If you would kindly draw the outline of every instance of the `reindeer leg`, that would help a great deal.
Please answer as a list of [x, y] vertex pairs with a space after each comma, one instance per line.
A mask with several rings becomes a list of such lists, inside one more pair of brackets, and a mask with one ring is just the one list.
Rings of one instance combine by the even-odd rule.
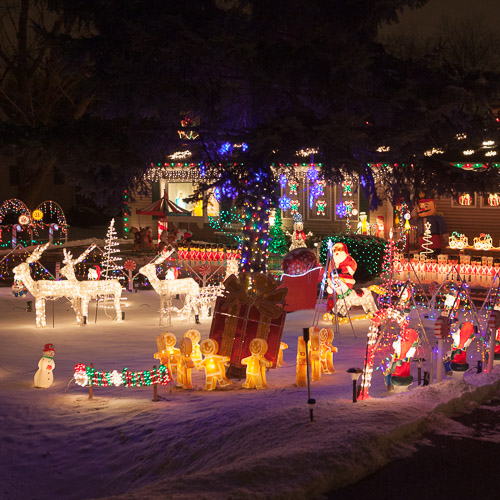
[[119, 294], [115, 294], [114, 297], [114, 306], [116, 314], [116, 319], [118, 322], [122, 321], [121, 301], [121, 296]]
[[44, 328], [46, 327], [45, 306], [45, 299], [43, 298], [36, 298], [35, 304], [36, 318], [36, 326], [40, 328]]

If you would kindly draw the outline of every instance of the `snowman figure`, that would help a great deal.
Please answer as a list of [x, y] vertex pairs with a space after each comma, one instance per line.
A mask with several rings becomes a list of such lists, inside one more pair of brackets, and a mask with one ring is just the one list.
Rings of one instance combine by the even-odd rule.
[[53, 359], [55, 352], [54, 345], [50, 343], [44, 346], [42, 358], [38, 361], [38, 369], [34, 376], [34, 386], [37, 388], [49, 388], [53, 383], [53, 371], [55, 367], [55, 363]]
[[303, 229], [303, 223], [301, 214], [297, 213], [293, 215], [293, 232], [291, 235], [287, 230], [286, 234], [292, 238], [290, 247], [289, 248], [289, 252], [297, 248], [305, 248], [306, 246], [305, 241], [307, 237], [312, 236], [312, 233], [310, 232], [306, 234]]

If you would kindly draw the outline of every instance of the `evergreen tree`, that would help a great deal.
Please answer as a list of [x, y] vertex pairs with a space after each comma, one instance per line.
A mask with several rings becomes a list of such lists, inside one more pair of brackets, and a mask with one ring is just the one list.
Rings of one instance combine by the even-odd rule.
[[269, 253], [277, 253], [283, 255], [288, 252], [288, 246], [283, 229], [282, 225], [281, 210], [276, 208], [274, 224], [270, 227], [270, 232]]
[[118, 264], [121, 259], [117, 254], [120, 253], [116, 230], [114, 225], [115, 223], [114, 219], [112, 219], [107, 232], [103, 258], [102, 263], [103, 268], [102, 275], [104, 280], [113, 279], [118, 277], [119, 271], [123, 268]]

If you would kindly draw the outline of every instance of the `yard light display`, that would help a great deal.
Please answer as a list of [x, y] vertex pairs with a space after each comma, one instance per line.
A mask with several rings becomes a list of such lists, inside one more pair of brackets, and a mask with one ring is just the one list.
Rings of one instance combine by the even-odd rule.
[[321, 372], [327, 374], [331, 374], [335, 372], [333, 360], [333, 354], [338, 352], [338, 348], [333, 346], [332, 342], [334, 338], [334, 334], [333, 329], [329, 328], [323, 328], [319, 331], [320, 353], [320, 360]]
[[42, 358], [38, 361], [38, 369], [34, 376], [34, 386], [37, 388], [49, 388], [53, 383], [54, 378], [53, 373], [55, 366], [54, 358], [55, 352], [54, 345], [50, 343], [44, 346]]
[[452, 333], [453, 342], [451, 356], [451, 370], [458, 375], [463, 375], [464, 372], [468, 370], [469, 366], [466, 360], [466, 351], [474, 337], [474, 328], [471, 322], [465, 322], [460, 325], [460, 329]]
[[466, 235], [458, 232], [454, 231], [449, 238], [449, 244], [450, 248], [462, 250], [468, 246], [468, 239]]
[[177, 376], [176, 385], [184, 389], [192, 389], [192, 379], [191, 377], [192, 369], [196, 366], [191, 358], [192, 350], [192, 343], [190, 338], [184, 337], [180, 342], [180, 347], [179, 345], [180, 352], [177, 365]]
[[203, 359], [202, 354], [200, 350], [200, 343], [201, 335], [199, 331], [195, 329], [191, 329], [186, 332], [184, 336], [190, 339], [192, 344], [191, 358], [193, 362], [196, 369], [201, 369], [201, 364]]
[[276, 366], [278, 367], [282, 367], [284, 366], [283, 357], [283, 351], [287, 349], [288, 349], [288, 345], [286, 343], [282, 342], [280, 342], [280, 347], [278, 355], [278, 358]]
[[31, 277], [30, 268], [30, 264], [37, 262], [50, 243], [48, 243], [42, 246], [38, 246], [26, 260], [13, 269], [15, 279], [23, 282], [31, 294], [35, 297], [36, 323], [37, 328], [42, 328], [46, 327], [46, 317], [45, 308], [46, 300], [51, 300], [64, 297], [69, 299], [75, 312], [77, 324], [83, 325], [83, 317], [80, 302], [80, 289], [78, 283], [67, 281], [39, 280], [35, 280]]
[[77, 384], [83, 387], [89, 386], [102, 387], [120, 386], [123, 385], [128, 388], [135, 388], [149, 386], [156, 384], [166, 385], [172, 380], [167, 366], [161, 365], [150, 370], [138, 371], [130, 371], [125, 367], [120, 373], [116, 370], [110, 371], [98, 371], [92, 366], [87, 366], [83, 363], [75, 364], [74, 373], [74, 379]]
[[311, 381], [317, 381], [321, 379], [321, 361], [320, 342], [319, 333], [320, 331], [318, 327], [309, 327], [309, 341], [308, 348], [309, 358], [309, 362], [311, 369]]
[[404, 392], [413, 382], [413, 378], [410, 373], [410, 360], [415, 354], [418, 343], [418, 334], [414, 329], [406, 328], [401, 331], [397, 339], [393, 344], [394, 352], [389, 366], [390, 376], [390, 383], [396, 392]]
[[371, 322], [367, 336], [367, 341], [364, 366], [363, 370], [360, 394], [359, 399], [368, 399], [374, 367], [374, 361], [375, 353], [380, 341], [384, 325], [390, 324], [391, 322], [395, 323], [399, 326], [400, 331], [404, 331], [408, 325], [408, 319], [406, 315], [398, 310], [391, 307], [378, 310], [374, 317], [370, 319]]
[[299, 335], [298, 340], [297, 354], [296, 363], [296, 387], [307, 387], [307, 364], [306, 347], [306, 343], [303, 337]]
[[266, 368], [271, 367], [273, 363], [264, 357], [268, 349], [268, 344], [263, 338], [254, 338], [250, 343], [249, 348], [251, 355], [241, 360], [242, 365], [246, 365], [246, 379], [242, 386], [243, 388], [252, 389], [263, 389], [268, 388], [266, 380]]
[[203, 354], [203, 359], [200, 364], [200, 367], [205, 369], [206, 382], [204, 388], [207, 391], [211, 391], [216, 389], [218, 383], [220, 387], [225, 387], [233, 383], [226, 377], [226, 364], [230, 361], [230, 357], [217, 354], [219, 349], [218, 343], [213, 339], [206, 339], [201, 342], [200, 347], [201, 354]]

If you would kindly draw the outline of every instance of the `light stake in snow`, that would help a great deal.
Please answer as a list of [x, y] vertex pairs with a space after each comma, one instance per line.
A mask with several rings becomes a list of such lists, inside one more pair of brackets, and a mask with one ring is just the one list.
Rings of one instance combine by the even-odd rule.
[[309, 406], [310, 420], [313, 421], [313, 406], [316, 402], [315, 399], [311, 398], [310, 384], [309, 363], [308, 349], [309, 335], [309, 328], [303, 328], [303, 336], [305, 344], [306, 352], [306, 372], [307, 376], [308, 396], [308, 400], [307, 402]]
[[353, 403], [357, 402], [357, 382], [362, 372], [362, 369], [358, 368], [350, 368], [346, 371], [351, 375], [351, 377], [353, 384]]
[[416, 358], [412, 360], [417, 363], [418, 376], [418, 380], [417, 385], [421, 385], [422, 383], [422, 365], [425, 360], [425, 358]]

